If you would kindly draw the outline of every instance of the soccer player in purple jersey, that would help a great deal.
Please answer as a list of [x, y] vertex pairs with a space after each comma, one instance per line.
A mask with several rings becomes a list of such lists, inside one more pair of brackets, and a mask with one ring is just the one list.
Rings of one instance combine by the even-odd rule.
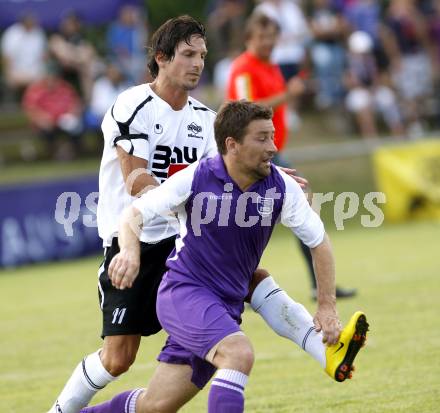
[[[279, 221], [291, 229], [312, 251], [318, 284], [318, 309], [314, 318], [299, 304], [292, 301], [285, 309], [303, 348], [318, 360], [330, 376], [341, 382], [350, 377], [354, 359], [366, 339], [368, 324], [363, 312], [356, 312], [342, 332], [336, 310], [334, 262], [329, 240], [319, 217], [310, 207], [299, 185], [271, 163], [274, 154], [272, 110], [253, 103], [242, 101], [226, 103], [217, 115], [214, 128], [219, 155], [197, 162], [172, 177], [159, 187], [146, 193], [125, 211], [120, 230], [120, 253], [114, 257], [108, 269], [113, 285], [120, 289], [130, 288], [138, 274], [140, 252], [138, 237], [142, 225], [157, 217], [171, 212], [177, 214], [181, 226], [175, 249], [167, 261], [168, 270], [159, 287], [157, 309], [159, 320], [169, 336], [158, 358], [160, 362], [147, 389], [122, 393], [110, 401], [94, 407], [83, 409], [84, 413], [119, 413], [174, 412], [197, 394], [215, 373], [210, 389], [208, 403], [208, 413], [239, 413], [244, 411], [244, 391], [254, 360], [252, 345], [240, 328], [244, 300], [249, 295], [251, 279], [272, 233], [275, 224]], [[262, 281], [252, 293], [252, 306], [259, 312], [266, 302], [281, 291], [268, 276], [268, 287]]]
[[[106, 114], [102, 125], [104, 140], [104, 147], [100, 170], [100, 192], [97, 215], [99, 232], [105, 248], [105, 256], [98, 272], [99, 305], [102, 311], [102, 348], [84, 357], [77, 365], [48, 413], [77, 413], [88, 404], [94, 395], [129, 369], [136, 357], [142, 336], [153, 335], [161, 329], [156, 313], [156, 297], [159, 284], [166, 269], [165, 262], [174, 247], [177, 220], [173, 217], [160, 218], [146, 225], [140, 234], [140, 262], [139, 273], [132, 287], [123, 291], [113, 287], [108, 272], [110, 261], [119, 252], [118, 222], [123, 209], [145, 190], [166, 180], [173, 167], [190, 164], [200, 158], [214, 156], [217, 152], [213, 128], [215, 113], [188, 94], [196, 87], [203, 69], [206, 52], [205, 30], [201, 24], [189, 16], [179, 16], [164, 23], [152, 37], [148, 66], [154, 79], [153, 83], [139, 85], [122, 92]], [[273, 330], [302, 346], [303, 340], [291, 326], [286, 308], [294, 307], [295, 303], [275, 283], [265, 270], [257, 269], [251, 284], [249, 297], [255, 309], [266, 321]], [[313, 347], [303, 346], [304, 350], [313, 355]], [[293, 178], [304, 184], [300, 177]]]

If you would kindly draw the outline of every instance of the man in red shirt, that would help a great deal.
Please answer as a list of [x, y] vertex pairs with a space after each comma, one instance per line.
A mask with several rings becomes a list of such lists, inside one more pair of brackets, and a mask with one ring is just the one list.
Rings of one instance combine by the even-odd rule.
[[[293, 77], [286, 83], [278, 65], [271, 62], [270, 58], [279, 34], [279, 25], [264, 14], [254, 14], [247, 22], [245, 34], [246, 51], [236, 58], [232, 64], [228, 85], [227, 96], [229, 100], [248, 99], [272, 107], [274, 112], [273, 121], [275, 128], [275, 144], [279, 152], [283, 150], [288, 138], [288, 133], [286, 121], [288, 101], [297, 97], [304, 92], [303, 82], [297, 77]], [[275, 163], [280, 163], [280, 158], [276, 157]]]
[[26, 89], [22, 102], [23, 108], [31, 124], [47, 142], [48, 146], [48, 151], [51, 155], [55, 153], [56, 139], [60, 134], [66, 134], [70, 139], [75, 151], [80, 150], [80, 139], [82, 131], [81, 111], [82, 107], [81, 101], [79, 96], [72, 86], [60, 78], [57, 74], [55, 67], [48, 66], [45, 77], [33, 83]]
[[[278, 65], [271, 62], [271, 54], [281, 30], [276, 22], [265, 15], [256, 13], [251, 16], [247, 22], [245, 29], [245, 40], [246, 50], [233, 61], [227, 88], [227, 99], [232, 100], [245, 99], [269, 106], [273, 109], [273, 122], [275, 129], [274, 139], [278, 152], [273, 159], [274, 163], [280, 166], [289, 166], [287, 161], [283, 158], [281, 154], [287, 142], [288, 136], [287, 119], [287, 102], [300, 96], [304, 91], [304, 83], [297, 75], [286, 82]], [[316, 283], [311, 255], [308, 247], [300, 242], [302, 251], [307, 263], [312, 285], [312, 297], [316, 300]], [[356, 289], [345, 289], [337, 287], [336, 296], [340, 298], [355, 296]]]

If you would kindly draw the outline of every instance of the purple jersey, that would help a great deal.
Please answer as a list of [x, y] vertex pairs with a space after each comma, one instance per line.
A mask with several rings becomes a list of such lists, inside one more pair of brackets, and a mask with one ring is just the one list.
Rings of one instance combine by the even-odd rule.
[[167, 276], [172, 281], [189, 282], [206, 287], [224, 300], [231, 302], [242, 302], [247, 294], [250, 280], [254, 271], [257, 267], [277, 221], [291, 228], [296, 235], [309, 247], [314, 247], [323, 241], [324, 233], [323, 225], [318, 215], [311, 209], [299, 185], [292, 179], [273, 165], [269, 176], [257, 182], [244, 192], [236, 185], [228, 174], [221, 154], [193, 164], [174, 175], [159, 187], [150, 191], [134, 202], [134, 206], [142, 212], [145, 224], [156, 216], [170, 211], [177, 212], [180, 228], [175, 251], [168, 259], [167, 265], [171, 270]]

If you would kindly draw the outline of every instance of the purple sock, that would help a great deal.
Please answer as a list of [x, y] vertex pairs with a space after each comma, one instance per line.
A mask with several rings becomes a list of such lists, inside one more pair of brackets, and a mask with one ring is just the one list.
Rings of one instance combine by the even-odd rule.
[[226, 369], [219, 369], [212, 382], [208, 399], [208, 413], [240, 413], [244, 412], [244, 390], [247, 380], [247, 376], [237, 371]]
[[81, 410], [80, 413], [135, 413], [135, 406], [137, 398], [142, 389], [136, 389], [121, 393], [116, 396], [112, 399], [101, 404], [90, 407], [87, 407]]

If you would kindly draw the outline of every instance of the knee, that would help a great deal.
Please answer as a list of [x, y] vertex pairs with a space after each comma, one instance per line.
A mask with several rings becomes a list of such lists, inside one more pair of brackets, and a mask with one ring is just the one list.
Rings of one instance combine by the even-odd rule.
[[178, 407], [173, 406], [165, 400], [161, 400], [155, 399], [154, 395], [150, 394], [146, 388], [139, 396], [136, 405], [136, 413], [175, 413], [178, 411]]
[[237, 370], [248, 375], [253, 367], [254, 361], [254, 352], [251, 344], [248, 338], [244, 336], [232, 336], [234, 337], [227, 338], [219, 347], [216, 355], [214, 359], [216, 367]]
[[237, 368], [236, 366], [236, 370], [240, 371], [248, 375], [250, 372], [253, 366], [255, 359], [253, 348], [249, 345], [248, 347], [242, 348], [240, 352], [237, 352], [236, 356], [237, 356], [236, 362]]
[[136, 357], [136, 352], [124, 351], [119, 352], [110, 350], [104, 348], [101, 352], [100, 356], [102, 363], [104, 367], [112, 376], [116, 377], [128, 371], [130, 367], [134, 362]]
[[249, 286], [249, 291], [247, 296], [245, 299], [246, 302], [250, 302], [250, 300], [255, 289], [258, 285], [261, 282], [265, 279], [270, 276], [269, 272], [266, 270], [261, 268], [257, 268], [254, 273]]

